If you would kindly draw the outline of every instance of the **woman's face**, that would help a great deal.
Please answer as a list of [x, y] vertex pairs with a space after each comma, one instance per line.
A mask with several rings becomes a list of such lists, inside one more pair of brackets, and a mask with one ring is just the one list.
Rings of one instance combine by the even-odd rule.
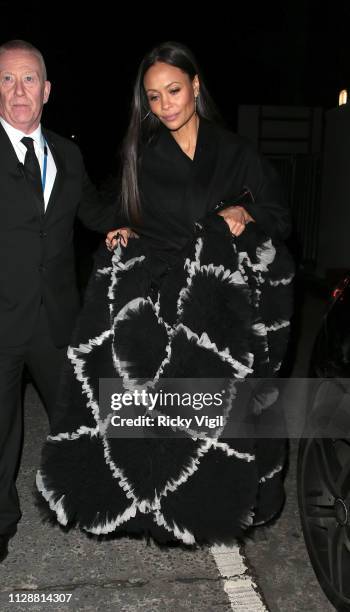
[[198, 94], [199, 88], [199, 83], [197, 75], [191, 80], [187, 74], [178, 68], [162, 62], [157, 62], [146, 71], [144, 78], [144, 87], [151, 111], [169, 130], [178, 130], [188, 123], [194, 117], [195, 107], [195, 98]]

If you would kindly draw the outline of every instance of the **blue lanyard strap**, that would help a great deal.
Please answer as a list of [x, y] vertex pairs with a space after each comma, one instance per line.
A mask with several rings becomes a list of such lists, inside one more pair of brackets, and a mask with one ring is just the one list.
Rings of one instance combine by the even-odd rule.
[[44, 158], [42, 176], [42, 187], [44, 193], [46, 183], [47, 167], [48, 150], [47, 147], [46, 142], [45, 140], [44, 151]]

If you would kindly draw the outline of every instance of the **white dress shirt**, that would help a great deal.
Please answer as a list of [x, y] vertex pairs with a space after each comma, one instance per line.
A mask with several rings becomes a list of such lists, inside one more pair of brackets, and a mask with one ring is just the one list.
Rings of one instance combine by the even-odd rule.
[[33, 132], [30, 134], [26, 134], [15, 128], [8, 123], [0, 116], [0, 121], [10, 140], [20, 163], [24, 163], [27, 148], [20, 140], [25, 136], [30, 136], [34, 141], [34, 149], [39, 161], [41, 172], [43, 175], [44, 159], [44, 148], [46, 143], [48, 153], [47, 158], [47, 163], [46, 180], [44, 193], [45, 209], [46, 210], [52, 190], [57, 171], [53, 157], [42, 133], [41, 125]]

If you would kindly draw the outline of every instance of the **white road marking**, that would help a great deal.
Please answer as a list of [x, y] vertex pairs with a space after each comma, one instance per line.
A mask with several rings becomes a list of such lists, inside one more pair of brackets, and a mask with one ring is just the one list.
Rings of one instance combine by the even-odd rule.
[[257, 585], [249, 574], [249, 570], [241, 553], [238, 545], [229, 546], [223, 545], [217, 545], [210, 548], [215, 561], [221, 576], [224, 580], [224, 589], [228, 596], [230, 601], [231, 607], [234, 612], [269, 612], [262, 599], [258, 591]]

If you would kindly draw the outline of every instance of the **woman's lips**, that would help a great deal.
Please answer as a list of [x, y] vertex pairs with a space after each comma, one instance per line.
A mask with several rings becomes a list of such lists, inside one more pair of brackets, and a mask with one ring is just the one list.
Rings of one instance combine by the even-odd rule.
[[163, 116], [163, 118], [164, 120], [169, 122], [173, 121], [178, 117], [178, 113], [176, 114], [165, 116]]

